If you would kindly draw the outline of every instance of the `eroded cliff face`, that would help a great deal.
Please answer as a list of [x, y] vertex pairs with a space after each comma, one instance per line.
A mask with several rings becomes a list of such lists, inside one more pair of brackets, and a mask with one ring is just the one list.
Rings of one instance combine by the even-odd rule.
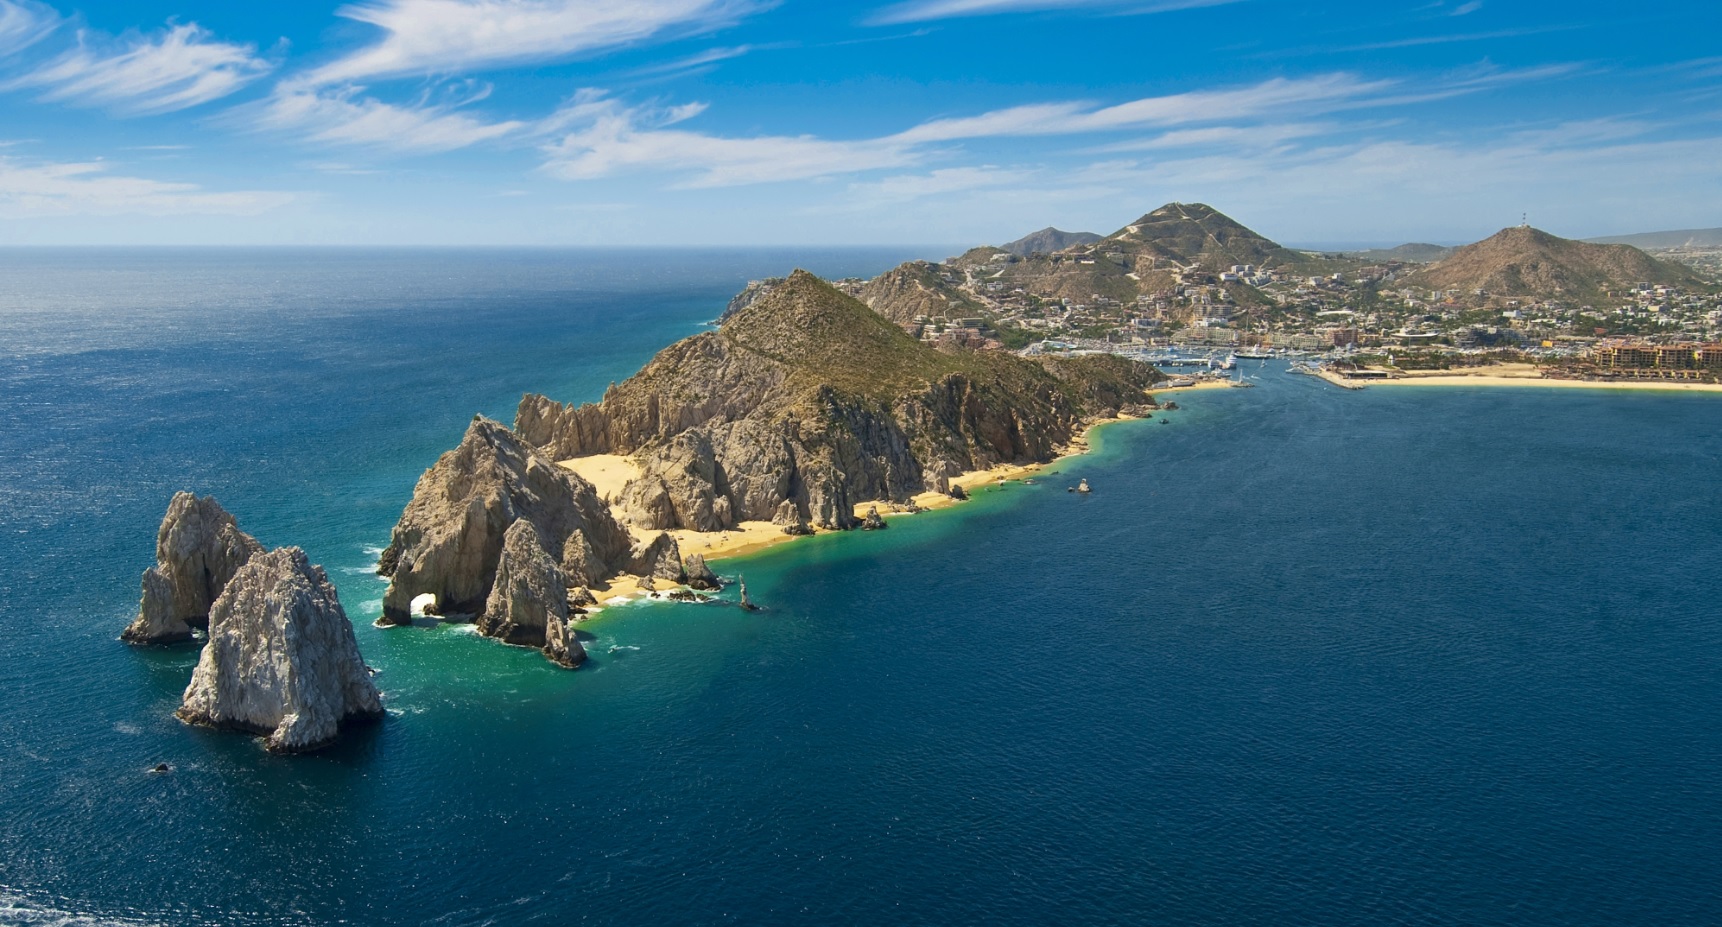
[[542, 547], [578, 585], [587, 585], [625, 569], [632, 539], [589, 483], [542, 456], [501, 424], [479, 416], [473, 421], [460, 445], [440, 458], [420, 480], [379, 563], [379, 573], [392, 578], [384, 600], [383, 624], [409, 624], [413, 600], [427, 594], [435, 597], [433, 613], [447, 616], [466, 615], [476, 619], [486, 613], [509, 529], [520, 521], [530, 522]]
[[1078, 359], [1051, 367], [1005, 354], [943, 354], [910, 337], [868, 307], [806, 272], [798, 272], [739, 309], [719, 331], [705, 333], [668, 347], [632, 379], [612, 387], [600, 403], [565, 407], [541, 396], [524, 397], [515, 423], [522, 438], [558, 461], [596, 452], [633, 455], [644, 471], [616, 500], [628, 521], [644, 529], [722, 530], [751, 519], [830, 528], [854, 528], [853, 502], [866, 499], [902, 500], [926, 490], [945, 490], [950, 475], [1005, 463], [1049, 460], [1091, 420], [1111, 415], [1123, 404], [1143, 401], [1154, 369], [1118, 358]]
[[168, 643], [192, 639], [192, 628], [208, 627], [211, 608], [236, 572], [264, 548], [253, 538], [238, 529], [236, 521], [213, 497], [198, 497], [187, 491], [175, 494], [158, 530], [155, 565], [144, 573], [139, 615], [122, 634], [122, 640], [137, 644]]
[[334, 740], [342, 723], [352, 720], [375, 720], [383, 715], [382, 701], [356, 645], [353, 629], [327, 576], [296, 547], [255, 554], [237, 570], [209, 612], [209, 637], [177, 714], [185, 722], [265, 734], [268, 749], [279, 752], [304, 752], [325, 746]]

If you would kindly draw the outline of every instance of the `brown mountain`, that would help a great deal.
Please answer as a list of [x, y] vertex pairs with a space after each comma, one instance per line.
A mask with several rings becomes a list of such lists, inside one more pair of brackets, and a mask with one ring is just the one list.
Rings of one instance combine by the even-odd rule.
[[1068, 232], [1052, 227], [1048, 227], [1017, 240], [1000, 246], [1001, 250], [1024, 257], [1037, 253], [1054, 253], [1078, 245], [1091, 244], [1102, 240], [1102, 236], [1088, 232]]
[[1532, 298], [1594, 298], [1603, 292], [1645, 282], [1708, 290], [1709, 284], [1693, 271], [1681, 265], [1656, 260], [1633, 246], [1596, 244], [1564, 239], [1531, 227], [1513, 227], [1502, 231], [1487, 239], [1459, 249], [1449, 257], [1404, 279], [1409, 285], [1441, 290], [1486, 291], [1491, 294]]
[[1282, 247], [1207, 205], [1172, 203], [1153, 211], [1110, 236], [1101, 248], [1116, 244], [1137, 255], [1139, 271], [1142, 258], [1154, 258], [1183, 267], [1197, 266], [1212, 271], [1245, 264], [1267, 267], [1301, 263], [1307, 259], [1301, 254]]
[[1042, 363], [999, 352], [942, 352], [911, 337], [862, 303], [800, 270], [713, 330], [668, 346], [633, 378], [611, 388], [598, 404], [563, 405], [538, 395], [523, 398], [515, 423], [521, 437], [558, 461], [596, 452], [631, 455], [644, 473], [624, 488], [619, 503], [630, 522], [641, 528], [717, 530], [756, 519], [844, 528], [854, 526], [853, 502], [872, 499], [901, 499], [946, 486], [949, 476], [1002, 463], [1048, 460], [1090, 421], [1140, 401], [1157, 372], [1143, 364], [1107, 355]]

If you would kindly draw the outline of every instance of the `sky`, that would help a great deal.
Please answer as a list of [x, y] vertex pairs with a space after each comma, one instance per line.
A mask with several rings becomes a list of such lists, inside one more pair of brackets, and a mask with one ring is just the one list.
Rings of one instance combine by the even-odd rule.
[[1522, 220], [1568, 238], [1722, 225], [1722, 5], [1712, 0], [1331, 0], [404, 0], [256, 4], [216, 0], [0, 0], [0, 245], [801, 245], [1001, 243], [1047, 225], [1109, 234], [1166, 202], [1205, 202], [1284, 244], [1318, 246], [1473, 241]]

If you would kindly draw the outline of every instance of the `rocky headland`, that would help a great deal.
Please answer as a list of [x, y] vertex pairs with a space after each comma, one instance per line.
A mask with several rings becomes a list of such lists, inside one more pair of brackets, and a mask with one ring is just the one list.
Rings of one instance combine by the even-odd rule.
[[379, 626], [411, 625], [415, 602], [422, 602], [425, 614], [475, 622], [481, 634], [515, 645], [539, 648], [558, 665], [574, 667], [586, 656], [568, 625], [571, 603], [592, 603], [592, 587], [602, 587], [621, 574], [680, 582], [686, 574], [676, 539], [661, 533], [635, 539], [589, 482], [544, 456], [501, 423], [476, 416], [459, 446], [445, 454], [422, 476], [378, 564], [379, 573], [390, 578]]
[[211, 608], [237, 571], [264, 547], [238, 528], [236, 519], [212, 497], [198, 497], [187, 491], [175, 494], [157, 532], [156, 564], [143, 573], [139, 615], [120, 635], [127, 643], [142, 644], [174, 643], [192, 640], [194, 628], [203, 629], [209, 626]]
[[857, 528], [856, 503], [907, 501], [919, 493], [948, 491], [952, 476], [1007, 464], [1049, 461], [1091, 422], [1115, 416], [1120, 406], [1143, 402], [1157, 371], [1127, 359], [1098, 355], [1044, 363], [999, 352], [943, 351], [917, 340], [857, 299], [800, 270], [743, 305], [718, 329], [673, 344], [596, 404], [565, 405], [535, 394], [523, 398], [515, 421], [519, 437], [558, 462], [593, 454], [631, 456], [641, 471], [613, 500], [622, 519], [639, 530], [725, 531], [745, 522], [775, 522], [789, 530]]
[[209, 638], [176, 715], [186, 722], [264, 734], [268, 750], [288, 753], [315, 750], [333, 742], [343, 722], [379, 719], [383, 713], [380, 695], [359, 652], [352, 627], [325, 572], [296, 547], [254, 554], [234, 574], [208, 612]]

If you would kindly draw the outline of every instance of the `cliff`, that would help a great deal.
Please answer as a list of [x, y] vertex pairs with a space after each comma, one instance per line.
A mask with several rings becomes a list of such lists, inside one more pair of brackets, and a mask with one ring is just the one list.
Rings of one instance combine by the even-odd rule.
[[267, 736], [268, 750], [300, 753], [332, 743], [343, 721], [379, 719], [383, 713], [380, 696], [357, 647], [353, 629], [324, 570], [310, 564], [302, 549], [286, 548], [252, 556], [232, 577], [209, 613], [210, 637], [176, 714], [188, 723], [243, 730]]
[[626, 487], [619, 502], [630, 520], [644, 529], [722, 530], [743, 521], [808, 522], [830, 528], [852, 528], [854, 502], [871, 499], [901, 500], [930, 489], [944, 489], [950, 475], [1004, 463], [1048, 460], [1089, 422], [1141, 397], [1156, 375], [1152, 368], [1111, 357], [1070, 360], [1053, 367], [1002, 353], [942, 353], [909, 336], [866, 305], [800, 270], [722, 326], [666, 348], [637, 375], [611, 388], [597, 405], [561, 405], [541, 396], [524, 397], [515, 424], [521, 438], [558, 460], [596, 453], [634, 455], [644, 474]]
[[413, 600], [426, 594], [435, 598], [428, 613], [477, 619], [486, 615], [508, 531], [518, 521], [527, 521], [535, 531], [535, 540], [564, 573], [568, 586], [579, 587], [601, 582], [627, 567], [632, 553], [632, 540], [589, 483], [540, 455], [500, 423], [477, 416], [459, 446], [443, 455], [421, 478], [379, 562], [379, 573], [392, 578], [384, 599], [383, 625], [409, 625]]
[[190, 640], [193, 627], [207, 628], [211, 608], [235, 573], [263, 548], [255, 539], [239, 530], [235, 519], [212, 497], [198, 497], [187, 491], [175, 494], [158, 530], [156, 549], [157, 563], [143, 574], [139, 615], [122, 634], [122, 640], [136, 644], [167, 643]]

